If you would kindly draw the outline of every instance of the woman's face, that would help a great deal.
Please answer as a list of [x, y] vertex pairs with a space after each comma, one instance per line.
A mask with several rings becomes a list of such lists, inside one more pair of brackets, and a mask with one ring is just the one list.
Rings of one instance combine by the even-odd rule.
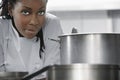
[[25, 37], [30, 39], [34, 37], [38, 33], [45, 21], [45, 17], [46, 3], [41, 0], [19, 0], [14, 6], [14, 8], [9, 9], [10, 15], [13, 17], [15, 25], [17, 29], [20, 33], [21, 34]]

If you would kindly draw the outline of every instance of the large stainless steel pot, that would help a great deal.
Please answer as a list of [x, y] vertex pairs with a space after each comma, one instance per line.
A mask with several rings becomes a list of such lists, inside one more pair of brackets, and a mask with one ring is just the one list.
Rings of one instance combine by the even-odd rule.
[[119, 80], [119, 65], [114, 65], [98, 64], [70, 64], [68, 65], [59, 65], [47, 66], [36, 72], [23, 78], [22, 80], [29, 80], [38, 75], [46, 71], [47, 71], [47, 80]]
[[100, 65], [96, 64], [74, 64], [70, 65], [60, 65], [52, 66], [48, 71], [48, 79], [46, 80], [119, 80], [119, 72], [118, 74], [119, 70], [119, 66], [117, 65], [104, 65], [98, 64]]
[[21, 80], [24, 76], [28, 74], [28, 72], [0, 72], [0, 80]]
[[107, 33], [103, 34], [105, 33], [93, 33], [91, 34], [78, 34], [64, 35], [60, 36], [61, 54], [61, 64], [65, 64], [78, 63], [83, 63], [100, 64], [120, 64], [120, 34]]

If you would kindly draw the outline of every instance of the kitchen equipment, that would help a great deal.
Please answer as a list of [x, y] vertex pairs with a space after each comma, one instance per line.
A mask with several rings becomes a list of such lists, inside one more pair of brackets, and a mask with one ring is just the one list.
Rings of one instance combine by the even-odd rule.
[[51, 66], [47, 66], [31, 74], [27, 75], [20, 80], [29, 80], [39, 75], [40, 74], [41, 74], [49, 69]]
[[21, 80], [24, 76], [28, 74], [28, 72], [0, 72], [0, 80]]
[[114, 65], [118, 64], [119, 66], [120, 62], [120, 34], [112, 33], [93, 33], [83, 34], [73, 33], [75, 34], [66, 35], [58, 36], [60, 37], [60, 41], [61, 51], [60, 49], [61, 57], [61, 64], [82, 63], [99, 64], [116, 64]]
[[119, 65], [110, 65], [106, 64], [108, 65], [104, 64], [71, 64], [67, 65], [59, 65], [47, 66], [36, 72], [30, 75], [28, 75], [21, 80], [29, 80], [36, 76], [41, 74], [46, 71], [47, 71], [47, 80], [119, 80], [119, 69], [120, 71]]
[[48, 71], [48, 79], [46, 80], [119, 80], [119, 66], [117, 65], [109, 65], [93, 64], [73, 64], [71, 65], [60, 65], [52, 66]]

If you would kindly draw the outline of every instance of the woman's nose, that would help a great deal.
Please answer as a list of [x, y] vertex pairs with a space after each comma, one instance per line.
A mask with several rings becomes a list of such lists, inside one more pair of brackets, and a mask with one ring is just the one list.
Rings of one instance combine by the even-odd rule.
[[31, 25], [38, 25], [39, 24], [39, 20], [36, 15], [32, 15], [30, 22]]

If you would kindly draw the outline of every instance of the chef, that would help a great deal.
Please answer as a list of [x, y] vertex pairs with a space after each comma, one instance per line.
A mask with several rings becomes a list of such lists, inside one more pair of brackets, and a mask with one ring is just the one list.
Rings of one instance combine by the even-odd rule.
[[[2, 0], [1, 9], [1, 16], [2, 18], [0, 20], [0, 71], [13, 72], [26, 72], [26, 70], [30, 74], [48, 65], [60, 64], [60, 47], [59, 40], [58, 35], [59, 37], [62, 33], [62, 29], [61, 28], [59, 19], [55, 16], [46, 12], [46, 10], [47, 0]], [[46, 77], [46, 74], [42, 74], [34, 78], [33, 80], [44, 78]]]

